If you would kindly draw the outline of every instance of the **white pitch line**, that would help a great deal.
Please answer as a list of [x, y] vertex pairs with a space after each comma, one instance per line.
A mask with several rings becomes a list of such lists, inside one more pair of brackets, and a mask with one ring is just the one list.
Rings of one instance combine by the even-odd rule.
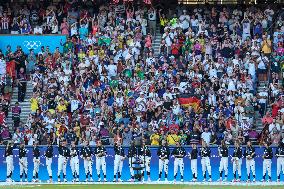
[[162, 182], [164, 181], [157, 182], [153, 181], [155, 182], [75, 182], [77, 183], [69, 182], [64, 182], [60, 183], [56, 182], [50, 183], [42, 182], [38, 183], [26, 182], [14, 182], [10, 183], [4, 182], [0, 182], [0, 186], [26, 186], [24, 187], [31, 186], [50, 185], [54, 185], [61, 186], [59, 185], [66, 186], [87, 185], [98, 185], [102, 184], [113, 185], [125, 185], [129, 184], [133, 185], [146, 185], [144, 184], [151, 185], [195, 185], [216, 186], [277, 186], [282, 185], [283, 187], [284, 182], [252, 182], [248, 183], [244, 182], [169, 182]]

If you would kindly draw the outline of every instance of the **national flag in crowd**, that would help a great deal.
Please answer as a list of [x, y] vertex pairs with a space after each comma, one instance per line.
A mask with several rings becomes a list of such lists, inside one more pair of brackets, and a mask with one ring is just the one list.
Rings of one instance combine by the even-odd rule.
[[180, 95], [178, 99], [180, 105], [184, 107], [188, 107], [191, 106], [195, 111], [199, 109], [200, 105], [200, 99], [199, 99], [195, 96], [187, 95], [189, 94], [183, 94], [185, 95]]

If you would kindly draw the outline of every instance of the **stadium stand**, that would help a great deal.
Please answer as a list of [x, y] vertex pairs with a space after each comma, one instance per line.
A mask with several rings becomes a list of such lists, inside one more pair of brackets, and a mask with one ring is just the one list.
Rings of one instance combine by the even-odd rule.
[[[68, 41], [57, 45], [63, 47], [63, 53], [58, 50], [51, 52], [48, 46], [42, 46], [41, 52], [35, 54], [31, 48], [29, 55], [22, 52], [20, 45], [14, 52], [8, 47], [2, 50], [0, 64], [2, 111], [0, 107], [1, 143], [12, 138], [19, 143], [24, 142], [30, 145], [37, 140], [42, 146], [48, 143], [57, 144], [62, 137], [70, 143], [74, 139], [78, 145], [87, 139], [93, 145], [100, 138], [104, 144], [111, 144], [120, 139], [126, 147], [130, 142], [145, 138], [148, 144], [159, 145], [162, 139], [166, 139], [170, 145], [175, 145], [176, 141], [186, 144], [199, 143], [201, 139], [213, 144], [219, 144], [224, 138], [227, 144], [233, 144], [236, 138], [243, 143], [249, 140], [256, 144], [266, 141], [276, 145], [283, 137], [284, 132], [283, 75], [283, 16], [281, 9], [270, 6], [201, 6], [195, 7], [179, 5], [173, 8], [160, 4], [153, 6], [146, 1], [142, 5], [130, 0], [123, 3], [95, 1], [69, 1], [44, 2], [32, 3], [20, 3], [13, 7], [8, 3], [0, 7], [1, 25], [1, 34], [44, 35], [65, 34]], [[14, 105], [19, 101], [19, 106]]]

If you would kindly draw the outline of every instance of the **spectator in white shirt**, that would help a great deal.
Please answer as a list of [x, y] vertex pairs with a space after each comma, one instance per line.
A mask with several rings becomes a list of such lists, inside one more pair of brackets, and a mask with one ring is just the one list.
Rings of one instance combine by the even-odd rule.
[[185, 32], [189, 27], [190, 20], [190, 16], [188, 15], [186, 10], [183, 10], [183, 14], [179, 17], [179, 19], [181, 23], [182, 29], [184, 30], [184, 34]]
[[211, 137], [211, 131], [210, 133], [208, 127], [206, 127], [205, 126], [204, 131], [201, 135], [201, 139], [203, 139], [208, 145], [210, 143]]
[[43, 30], [42, 32], [42, 27], [41, 27], [37, 25], [34, 29], [34, 34], [38, 35], [42, 34]]

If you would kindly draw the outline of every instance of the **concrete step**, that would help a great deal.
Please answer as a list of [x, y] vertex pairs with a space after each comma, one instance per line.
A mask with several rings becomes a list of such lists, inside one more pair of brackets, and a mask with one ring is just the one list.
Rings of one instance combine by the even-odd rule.
[[[30, 80], [27, 84], [27, 88], [25, 97], [24, 102], [19, 102], [19, 106], [20, 106], [22, 111], [20, 115], [20, 117], [21, 121], [25, 124], [29, 116], [31, 110], [30, 107], [31, 107], [30, 100], [31, 96], [32, 98], [33, 92], [33, 87], [31, 82]], [[10, 108], [8, 116], [6, 120], [6, 122], [11, 132], [12, 131], [15, 129], [13, 127], [12, 112], [11, 113], [12, 108], [11, 108]], [[18, 89], [16, 86], [13, 91], [11, 102], [10, 101], [11, 107], [13, 107], [16, 102], [18, 102]]]

